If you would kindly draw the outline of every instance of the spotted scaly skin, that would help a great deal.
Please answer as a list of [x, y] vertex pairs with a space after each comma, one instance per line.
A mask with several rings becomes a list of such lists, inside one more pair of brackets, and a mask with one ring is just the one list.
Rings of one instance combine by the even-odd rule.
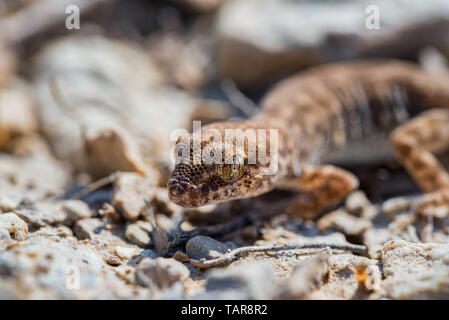
[[[215, 123], [202, 128], [202, 134], [208, 129], [217, 129], [225, 137], [225, 129], [256, 129], [278, 129], [278, 170], [272, 175], [262, 175], [260, 170], [268, 168], [266, 164], [248, 164], [248, 147], [245, 143], [243, 154], [232, 153], [233, 159], [243, 160], [240, 165], [199, 163], [177, 164], [168, 182], [169, 199], [182, 207], [196, 207], [235, 199], [253, 197], [277, 188], [289, 188], [306, 192], [296, 202], [292, 202], [293, 211], [317, 211], [337, 202], [358, 187], [358, 180], [351, 173], [329, 164], [341, 161], [367, 161], [394, 152], [424, 191], [431, 193], [438, 192], [446, 194], [449, 189], [449, 176], [430, 152], [438, 152], [449, 146], [449, 79], [428, 73], [413, 64], [391, 60], [378, 60], [338, 63], [315, 67], [282, 81], [269, 91], [262, 103], [262, 111], [249, 120]], [[221, 151], [224, 159], [227, 150], [218, 148], [218, 142], [206, 136], [201, 143], [201, 152]], [[392, 141], [393, 151], [389, 148], [388, 137]], [[191, 148], [190, 160], [195, 157]], [[437, 199], [448, 199], [440, 194]], [[193, 146], [192, 135], [188, 138]], [[422, 112], [430, 107], [434, 110]], [[257, 151], [262, 146], [258, 142]]]

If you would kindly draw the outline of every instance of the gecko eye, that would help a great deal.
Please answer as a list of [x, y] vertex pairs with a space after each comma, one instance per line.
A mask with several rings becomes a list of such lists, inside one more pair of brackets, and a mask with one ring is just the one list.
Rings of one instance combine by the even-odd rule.
[[233, 157], [229, 160], [224, 162], [226, 163], [219, 167], [219, 173], [224, 180], [231, 181], [237, 179], [242, 175], [244, 167], [244, 162], [243, 158], [238, 155]]

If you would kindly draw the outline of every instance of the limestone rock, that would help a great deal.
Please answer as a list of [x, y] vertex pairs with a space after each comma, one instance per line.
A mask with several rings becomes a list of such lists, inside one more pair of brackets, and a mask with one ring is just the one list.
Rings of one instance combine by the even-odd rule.
[[107, 176], [117, 171], [130, 172], [135, 172], [143, 175], [150, 174], [151, 169], [146, 166], [138, 150], [134, 140], [124, 130], [111, 128], [101, 128], [96, 130], [91, 129], [86, 133], [85, 138], [89, 162], [90, 171], [98, 178]]
[[37, 227], [43, 227], [48, 225], [61, 224], [65, 221], [67, 217], [65, 213], [59, 209], [57, 205], [53, 203], [47, 202], [40, 202], [28, 208], [19, 209], [15, 210], [15, 213], [27, 222], [30, 226]]
[[135, 224], [131, 224], [126, 227], [125, 235], [128, 240], [133, 243], [141, 247], [148, 247], [151, 243], [151, 239], [148, 232], [140, 227], [136, 222]]
[[21, 246], [16, 246], [5, 251], [0, 254], [0, 268], [2, 272], [2, 280], [0, 284], [0, 292], [6, 293], [8, 298], [21, 299], [119, 299], [144, 297], [149, 298], [148, 294], [129, 287], [111, 270], [92, 246], [69, 241], [65, 239], [58, 241], [42, 238], [36, 238], [26, 242]]
[[413, 243], [401, 240], [387, 242], [382, 249], [383, 276], [384, 276], [383, 286], [386, 291], [386, 296], [395, 299], [421, 299], [425, 298], [442, 299], [447, 299], [449, 296], [449, 245], [445, 244], [427, 243], [429, 244]]
[[[24, 240], [28, 232], [28, 225], [14, 213], [10, 212], [11, 213], [0, 214], [0, 230], [6, 231], [11, 238], [15, 240]], [[6, 239], [8, 237], [5, 235]]]
[[149, 279], [157, 285], [162, 288], [171, 286], [177, 282], [181, 282], [186, 280], [189, 277], [190, 273], [189, 269], [183, 264], [175, 259], [169, 258], [164, 258], [160, 257], [154, 260], [150, 260], [148, 257], [141, 261], [138, 268], [141, 275], [139, 276], [141, 277], [140, 281], [144, 283], [143, 277], [147, 277]]
[[154, 180], [132, 173], [124, 173], [119, 176], [115, 182], [112, 198], [112, 203], [115, 208], [121, 211], [126, 219], [131, 220], [136, 220], [143, 211], [145, 206], [145, 200], [148, 200], [154, 187]]
[[[330, 3], [323, 1], [255, 0], [242, 1], [229, 0], [220, 8], [217, 26], [219, 41], [219, 65], [223, 76], [231, 78], [242, 86], [250, 86], [299, 69], [320, 63], [338, 60], [377, 56], [404, 57], [418, 54], [419, 48], [442, 44], [441, 38], [449, 33], [449, 4], [444, 0], [432, 1], [432, 5], [426, 5], [420, 0], [407, 1], [407, 5], [401, 0], [365, 0], [361, 1], [355, 0]], [[372, 14], [372, 5], [379, 10], [381, 28], [373, 30], [365, 26], [370, 17], [366, 10]]]
[[340, 209], [327, 214], [318, 221], [317, 225], [320, 230], [334, 229], [345, 234], [349, 236], [358, 236], [362, 235], [364, 231], [371, 227], [371, 221], [361, 218], [355, 217]]
[[90, 218], [92, 216], [92, 212], [89, 207], [85, 202], [78, 200], [65, 200], [67, 201], [62, 201], [59, 205], [61, 210], [66, 214], [66, 224], [72, 224], [76, 221], [82, 219]]
[[[151, 175], [158, 175], [160, 170], [154, 170], [156, 162], [163, 164], [163, 168], [167, 171], [171, 164], [170, 157], [171, 145], [166, 143], [173, 130], [180, 128], [191, 129], [193, 119], [204, 118], [216, 120], [227, 118], [230, 114], [228, 108], [197, 98], [173, 87], [166, 86], [164, 77], [155, 62], [143, 49], [123, 41], [115, 41], [96, 36], [73, 36], [54, 42], [40, 52], [35, 60], [35, 89], [38, 102], [38, 114], [44, 132], [48, 138], [56, 156], [72, 164], [76, 172], [89, 172], [97, 178], [119, 170], [130, 170]], [[55, 98], [54, 91], [59, 92]], [[116, 161], [110, 161], [116, 157]]]
[[213, 299], [270, 299], [276, 297], [279, 293], [278, 282], [274, 275], [273, 269], [270, 263], [262, 261], [252, 261], [229, 266], [224, 270], [210, 270], [207, 275], [206, 293], [200, 297], [210, 297]]
[[[11, 147], [12, 139], [19, 136], [29, 135], [38, 129], [37, 119], [35, 115], [33, 102], [30, 96], [28, 88], [20, 81], [16, 80], [15, 82], [0, 90], [0, 150]], [[0, 74], [0, 82], [2, 77]]]

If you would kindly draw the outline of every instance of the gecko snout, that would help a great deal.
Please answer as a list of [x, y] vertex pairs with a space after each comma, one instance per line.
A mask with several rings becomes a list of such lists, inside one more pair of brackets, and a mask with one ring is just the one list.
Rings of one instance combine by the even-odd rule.
[[195, 198], [195, 187], [189, 183], [185, 181], [181, 181], [173, 178], [169, 180], [167, 187], [169, 198], [176, 204], [185, 207], [191, 207], [198, 206], [192, 202]]
[[187, 191], [189, 186], [188, 185], [187, 183], [178, 181], [177, 179], [170, 179], [167, 186], [169, 193], [170, 196], [173, 197], [177, 197], [182, 195]]

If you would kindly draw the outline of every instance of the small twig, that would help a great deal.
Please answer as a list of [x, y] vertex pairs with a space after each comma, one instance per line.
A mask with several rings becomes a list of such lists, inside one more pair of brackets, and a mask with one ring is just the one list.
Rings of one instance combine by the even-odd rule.
[[167, 233], [159, 229], [156, 222], [154, 212], [149, 201], [144, 198], [145, 206], [145, 212], [146, 216], [152, 227], [152, 232], [151, 230], [150, 236], [155, 248], [157, 253], [161, 255], [166, 255], [166, 252], [168, 252], [169, 241], [168, 238]]
[[114, 182], [117, 178], [120, 173], [121, 172], [116, 172], [108, 176], [102, 178], [91, 183], [78, 192], [73, 195], [72, 198], [73, 199], [77, 200], [81, 199], [89, 194], [94, 191], [105, 186]]
[[247, 117], [251, 117], [256, 113], [258, 109], [254, 102], [244, 95], [238, 88], [234, 82], [230, 79], [224, 79], [221, 83], [221, 87], [226, 96], [232, 104], [244, 113]]
[[168, 239], [167, 250], [165, 253], [166, 256], [171, 256], [180, 249], [182, 249], [189, 240], [198, 235], [214, 237], [221, 237], [237, 230], [245, 227], [254, 223], [253, 219], [250, 214], [244, 213], [239, 217], [229, 222], [221, 224], [211, 226], [207, 227], [199, 228], [189, 231], [185, 231], [173, 232], [168, 233]]
[[330, 243], [308, 243], [304, 244], [283, 244], [279, 245], [257, 246], [253, 246], [241, 247], [228, 252], [224, 254], [220, 257], [215, 259], [208, 260], [204, 260], [190, 259], [188, 261], [191, 265], [202, 269], [224, 265], [229, 264], [238, 259], [241, 255], [246, 254], [253, 252], [260, 252], [281, 251], [285, 250], [308, 249], [318, 249], [327, 248], [333, 249], [350, 251], [358, 253], [362, 253], [366, 251], [366, 247], [361, 245], [355, 245], [351, 244], [345, 245], [341, 245]]
[[146, 217], [154, 230], [155, 228], [156, 230], [157, 226], [155, 219], [154, 211], [152, 209], [150, 202], [146, 199], [144, 199], [145, 207], [145, 211]]
[[168, 238], [167, 250], [164, 255], [171, 257], [176, 251], [181, 250], [189, 240], [196, 236], [201, 235], [216, 238], [220, 238], [238, 230], [253, 225], [267, 221], [283, 213], [283, 210], [288, 203], [288, 201], [274, 204], [265, 204], [262, 212], [256, 208], [251, 209], [250, 211], [244, 212], [238, 217], [228, 222], [211, 226], [196, 229], [189, 231], [185, 231], [171, 232], [167, 234]]

